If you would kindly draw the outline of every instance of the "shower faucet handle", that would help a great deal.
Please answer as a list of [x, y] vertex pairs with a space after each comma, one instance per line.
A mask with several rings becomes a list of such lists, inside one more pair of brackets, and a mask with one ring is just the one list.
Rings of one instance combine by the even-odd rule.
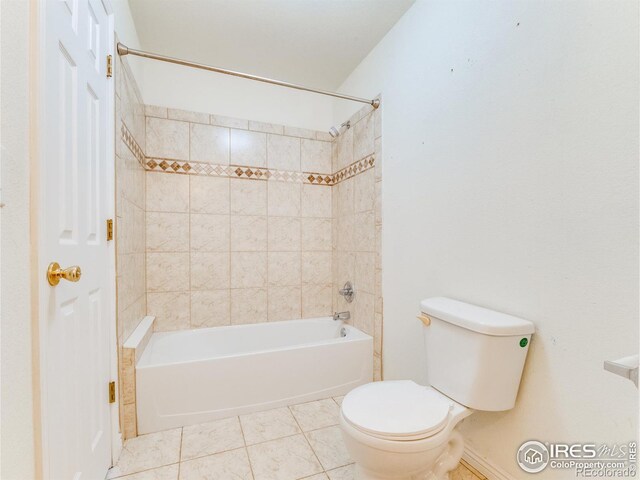
[[338, 293], [345, 298], [345, 299], [348, 303], [352, 303], [355, 292], [353, 288], [353, 286], [350, 281], [347, 281], [344, 285], [342, 289], [340, 289]]

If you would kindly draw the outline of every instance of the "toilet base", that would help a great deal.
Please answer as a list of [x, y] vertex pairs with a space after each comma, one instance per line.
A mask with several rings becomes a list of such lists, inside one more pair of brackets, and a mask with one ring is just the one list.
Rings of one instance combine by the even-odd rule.
[[374, 472], [364, 467], [356, 461], [356, 480], [449, 480], [451, 471], [457, 467], [459, 462], [462, 457], [464, 446], [464, 442], [460, 433], [455, 428], [451, 433], [447, 444], [445, 448], [433, 463], [429, 459], [431, 452], [424, 452], [424, 468], [407, 472], [402, 472], [404, 465], [398, 465], [398, 470], [391, 472], [387, 468], [385, 472]]

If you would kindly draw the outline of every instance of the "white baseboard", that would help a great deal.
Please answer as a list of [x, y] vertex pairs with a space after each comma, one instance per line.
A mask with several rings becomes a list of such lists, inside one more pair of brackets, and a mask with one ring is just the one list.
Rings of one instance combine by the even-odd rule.
[[487, 459], [482, 456], [472, 448], [465, 444], [465, 448], [462, 459], [466, 462], [489, 480], [516, 480], [516, 479], [499, 467], [493, 464]]

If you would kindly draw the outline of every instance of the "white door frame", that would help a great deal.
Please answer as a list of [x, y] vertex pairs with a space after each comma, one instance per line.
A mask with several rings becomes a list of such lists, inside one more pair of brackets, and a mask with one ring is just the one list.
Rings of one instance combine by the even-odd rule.
[[[41, 166], [47, 161], [44, 126], [45, 79], [43, 66], [45, 62], [45, 15], [46, 3], [55, 0], [34, 0], [32, 4], [32, 22], [35, 44], [31, 49], [33, 57], [32, 84], [32, 111], [35, 119], [32, 131], [36, 150], [35, 161], [31, 164], [35, 167], [31, 173], [32, 225], [35, 242], [33, 249], [36, 270], [33, 282], [33, 304], [37, 310], [35, 322], [38, 331], [34, 334], [35, 378], [39, 385], [34, 397], [37, 431], [37, 450], [39, 450], [39, 464], [37, 469], [42, 477], [47, 479], [49, 470], [48, 459], [48, 427], [50, 416], [45, 397], [48, 378], [46, 374], [47, 311], [43, 301], [46, 297], [43, 293], [43, 288], [49, 288], [44, 279], [49, 259], [43, 257], [44, 241], [42, 234], [44, 222], [43, 213], [43, 205], [46, 200], [42, 195], [41, 185], [48, 180], [41, 176]], [[109, 193], [107, 202], [107, 213], [109, 218], [115, 219], [115, 86], [113, 77], [108, 80], [107, 112], [106, 155], [107, 162], [105, 187]], [[116, 321], [116, 285], [115, 240], [108, 244], [111, 291], [109, 300], [110, 306], [109, 337], [110, 345], [110, 378], [118, 385], [117, 328]], [[119, 424], [118, 394], [115, 403], [111, 405], [111, 455], [114, 464], [122, 448], [122, 439]], [[109, 16], [109, 26], [107, 52], [115, 58], [114, 12], [110, 0], [100, 0]]]
[[[116, 401], [111, 406], [111, 443], [112, 465], [116, 463], [120, 454], [123, 444], [120, 428], [119, 395], [119, 377], [117, 327], [116, 274], [116, 236], [114, 231], [114, 239], [109, 245], [109, 265], [111, 289], [110, 310], [110, 372], [112, 381], [115, 381], [116, 389]], [[107, 123], [109, 127], [106, 136], [106, 143], [107, 147], [106, 158], [108, 159], [106, 185], [108, 191], [112, 193], [109, 197], [107, 208], [109, 217], [116, 225], [115, 161], [115, 144], [117, 140], [115, 128], [116, 121], [115, 114], [115, 83], [119, 78], [120, 73], [115, 71], [116, 60], [115, 31], [115, 16], [110, 0], [101, 0], [109, 17], [108, 52], [113, 58], [113, 68], [114, 74], [108, 83], [108, 119]]]

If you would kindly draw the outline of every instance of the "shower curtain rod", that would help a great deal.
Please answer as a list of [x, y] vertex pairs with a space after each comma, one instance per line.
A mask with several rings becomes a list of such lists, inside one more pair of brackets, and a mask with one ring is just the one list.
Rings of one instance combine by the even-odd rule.
[[254, 75], [221, 68], [165, 56], [153, 53], [130, 48], [121, 43], [117, 43], [117, 51], [120, 56], [132, 55], [175, 64], [243, 78], [285, 87], [319, 94], [362, 103], [369, 104], [376, 110], [380, 104], [380, 99], [366, 99], [338, 93], [308, 87], [297, 84], [282, 81]]

